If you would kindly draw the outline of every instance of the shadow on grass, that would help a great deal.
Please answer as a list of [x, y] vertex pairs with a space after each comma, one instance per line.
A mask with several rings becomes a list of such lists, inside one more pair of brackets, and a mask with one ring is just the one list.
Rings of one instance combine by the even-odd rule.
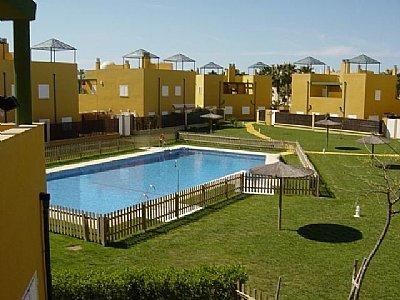
[[362, 233], [358, 230], [352, 227], [342, 225], [338, 224], [309, 224], [301, 227], [297, 230], [298, 234], [307, 239], [321, 242], [332, 243], [347, 243], [362, 239]]
[[336, 147], [335, 148], [335, 149], [340, 150], [346, 150], [350, 151], [361, 150], [360, 148], [351, 146], [338, 146]]
[[[386, 164], [385, 167], [386, 169], [395, 170], [400, 170], [400, 164]], [[381, 166], [380, 166], [381, 168], [383, 167]]]
[[138, 233], [132, 236], [120, 241], [110, 243], [108, 246], [116, 248], [121, 248], [126, 249], [134, 246], [135, 245], [160, 235], [165, 234], [179, 227], [189, 224], [202, 218], [227, 206], [236, 202], [244, 199], [249, 196], [242, 194], [217, 203], [213, 205], [208, 206], [203, 209], [193, 213], [185, 216], [177, 220], [162, 224], [155, 228], [152, 228], [140, 233]]

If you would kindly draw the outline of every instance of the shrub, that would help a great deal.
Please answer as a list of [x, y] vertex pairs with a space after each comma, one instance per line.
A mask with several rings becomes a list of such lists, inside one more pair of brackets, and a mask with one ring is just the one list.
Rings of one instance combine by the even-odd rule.
[[66, 270], [53, 272], [53, 299], [60, 299], [138, 299], [234, 299], [235, 295], [235, 288], [238, 281], [243, 283], [247, 280], [247, 276], [244, 270], [241, 266], [232, 266], [216, 267], [204, 266], [200, 268], [179, 270], [171, 268], [165, 269], [146, 268], [142, 269], [134, 269], [132, 268], [110, 272], [103, 270], [79, 271]]

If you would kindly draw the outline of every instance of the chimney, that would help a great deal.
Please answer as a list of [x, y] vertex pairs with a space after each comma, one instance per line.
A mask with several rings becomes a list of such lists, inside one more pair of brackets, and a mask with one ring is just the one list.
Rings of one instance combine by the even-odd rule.
[[394, 65], [393, 69], [392, 70], [392, 75], [396, 76], [398, 72], [397, 65]]
[[325, 74], [330, 75], [331, 72], [330, 67], [331, 66], [326, 66], [325, 73]]
[[95, 68], [96, 70], [100, 70], [100, 64], [101, 66], [100, 58], [96, 58]]
[[150, 67], [151, 61], [150, 57], [150, 53], [146, 52], [143, 54], [142, 61], [142, 66], [140, 66], [144, 69], [148, 69]]
[[235, 82], [235, 78], [236, 72], [235, 64], [229, 64], [228, 75], [228, 82]]
[[341, 73], [344, 74], [349, 74], [350, 72], [350, 64], [347, 59], [343, 59], [345, 60], [342, 60], [341, 69]]

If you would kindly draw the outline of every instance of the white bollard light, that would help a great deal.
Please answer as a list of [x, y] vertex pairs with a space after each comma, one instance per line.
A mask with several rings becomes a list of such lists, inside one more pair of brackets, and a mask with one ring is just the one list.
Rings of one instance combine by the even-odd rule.
[[355, 218], [359, 218], [360, 216], [361, 210], [360, 205], [357, 204], [356, 207], [354, 216]]

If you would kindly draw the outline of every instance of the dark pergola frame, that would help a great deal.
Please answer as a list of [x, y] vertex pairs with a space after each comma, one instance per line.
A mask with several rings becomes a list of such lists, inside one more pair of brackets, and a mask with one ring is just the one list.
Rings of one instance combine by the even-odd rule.
[[174, 62], [175, 64], [175, 70], [178, 70], [178, 62], [181, 63], [181, 70], [183, 70], [184, 62], [191, 62], [194, 64], [193, 67], [194, 67], [193, 70], [197, 69], [195, 67], [195, 60], [192, 59], [183, 54], [179, 53], [177, 54], [172, 56], [165, 59], [163, 60], [169, 62]]
[[250, 75], [250, 69], [254, 69], [255, 72], [256, 69], [260, 70], [266, 67], [268, 67], [268, 65], [260, 61], [248, 67], [248, 72]]
[[294, 62], [294, 65], [304, 65], [309, 67], [312, 68], [312, 66], [317, 65], [323, 65], [323, 71], [325, 74], [325, 68], [326, 64], [323, 62], [310, 56], [309, 56], [305, 58]]
[[217, 70], [217, 74], [220, 74], [219, 71], [224, 69], [223, 67], [211, 61], [207, 64], [201, 67], [200, 68], [200, 74], [202, 69], [203, 70], [203, 74], [205, 74], [205, 70]]
[[56, 62], [56, 52], [61, 51], [74, 51], [74, 63], [76, 63], [76, 53], [77, 49], [76, 48], [65, 43], [57, 39], [53, 38], [38, 44], [30, 48], [33, 50], [40, 50], [49, 51], [50, 53], [50, 62]]
[[143, 63], [143, 59], [147, 57], [151, 59], [157, 59], [157, 69], [159, 69], [159, 56], [156, 55], [146, 50], [142, 49], [139, 49], [127, 54], [125, 54], [122, 58], [122, 65], [124, 69], [125, 61], [127, 59], [138, 59], [139, 63], [139, 68], [141, 60]]
[[351, 59], [344, 60], [350, 64], [351, 64], [365, 65], [365, 69], [367, 72], [368, 68], [368, 64], [378, 64], [378, 75], [380, 72], [380, 67], [381, 63], [378, 61], [372, 58], [365, 55], [366, 54], [362, 54], [358, 56]]

